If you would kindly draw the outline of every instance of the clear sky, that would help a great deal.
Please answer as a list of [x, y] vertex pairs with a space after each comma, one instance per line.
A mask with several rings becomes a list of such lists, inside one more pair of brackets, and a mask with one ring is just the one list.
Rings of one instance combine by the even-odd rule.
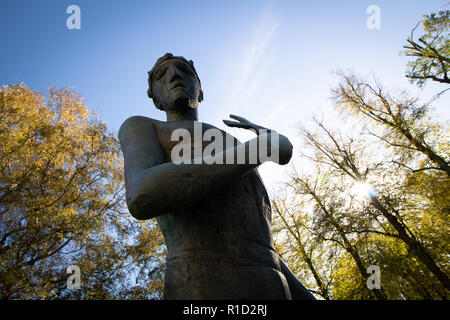
[[[0, 29], [3, 35], [0, 50], [0, 84], [9, 84], [22, 81], [32, 88], [46, 91], [49, 84], [58, 87], [71, 87], [85, 97], [85, 104], [98, 111], [100, 118], [113, 130], [117, 131], [124, 120], [131, 115], [142, 115], [165, 121], [165, 114], [155, 108], [147, 96], [147, 72], [158, 58], [168, 51], [193, 60], [201, 80], [205, 98], [199, 107], [199, 120], [213, 124], [237, 136], [241, 141], [251, 137], [240, 129], [230, 129], [221, 122], [231, 113], [245, 117], [251, 121], [288, 135], [296, 148], [299, 144], [294, 127], [297, 122], [307, 120], [312, 114], [331, 109], [330, 90], [337, 82], [332, 72], [338, 68], [351, 69], [362, 75], [372, 72], [387, 86], [407, 89], [428, 99], [442, 87], [429, 83], [422, 92], [404, 78], [408, 58], [398, 55], [407, 37], [422, 15], [441, 10], [448, 4], [448, 0], [400, 0], [392, 1], [370, 0], [313, 1], [291, 0], [270, 1], [258, 0], [163, 1], [41, 0], [37, 1], [1, 0], [0, 13]], [[271, 164], [264, 164], [260, 171], [269, 188], [279, 181], [284, 180], [286, 167], [279, 168]], [[68, 30], [66, 7], [75, 4], [81, 8], [81, 30]], [[365, 11], [369, 5], [377, 5], [381, 11], [381, 29], [367, 29], [366, 22], [370, 15]], [[449, 119], [448, 105], [450, 101], [447, 93], [436, 106], [439, 116]]]

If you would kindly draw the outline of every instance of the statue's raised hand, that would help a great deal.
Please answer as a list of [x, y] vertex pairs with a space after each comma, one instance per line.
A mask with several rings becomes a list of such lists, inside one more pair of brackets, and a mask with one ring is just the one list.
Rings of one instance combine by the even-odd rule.
[[271, 130], [261, 126], [255, 124], [242, 117], [230, 114], [230, 118], [232, 118], [239, 121], [222, 120], [227, 126], [241, 128], [250, 130], [254, 132], [259, 136], [261, 132], [258, 130], [265, 130], [264, 133], [267, 133], [271, 131]]
[[261, 126], [253, 123], [242, 117], [230, 114], [230, 117], [238, 121], [222, 120], [227, 126], [241, 128], [250, 130], [254, 132], [258, 135], [258, 139], [263, 138], [261, 135], [264, 135], [264, 138], [270, 140], [273, 144], [273, 139], [277, 139], [277, 143], [273, 145], [278, 147], [279, 160], [275, 162], [283, 165], [288, 163], [292, 156], [292, 151], [293, 147], [288, 138], [283, 135], [279, 134], [275, 131]]

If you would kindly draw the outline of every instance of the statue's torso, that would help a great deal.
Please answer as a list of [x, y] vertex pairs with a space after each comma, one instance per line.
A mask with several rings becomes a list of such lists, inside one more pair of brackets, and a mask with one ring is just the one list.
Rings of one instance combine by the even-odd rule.
[[[160, 227], [165, 239], [168, 250], [166, 274], [165, 293], [166, 298], [179, 299], [231, 299], [238, 298], [285, 299], [284, 278], [281, 273], [277, 256], [274, 249], [270, 228], [271, 224], [271, 210], [270, 203], [266, 190], [256, 168], [190, 208], [162, 215], [157, 218]], [[165, 155], [165, 162], [169, 162], [171, 150], [178, 143], [170, 141], [172, 131], [181, 126], [189, 131], [194, 140], [194, 126], [192, 120], [174, 123], [155, 122], [154, 127], [157, 137]], [[214, 127], [203, 123], [203, 131]], [[205, 141], [202, 148], [212, 142]]]

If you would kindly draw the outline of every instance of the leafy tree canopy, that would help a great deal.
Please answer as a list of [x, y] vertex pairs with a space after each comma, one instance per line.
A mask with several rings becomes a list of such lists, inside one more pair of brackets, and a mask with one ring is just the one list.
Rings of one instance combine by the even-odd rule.
[[[21, 84], [0, 87], [0, 184], [0, 294], [2, 298], [19, 299], [85, 298], [109, 299], [116, 298], [156, 298], [161, 295], [164, 252], [162, 237], [152, 221], [142, 225], [132, 219], [124, 208], [123, 193], [123, 166], [118, 141], [84, 104], [81, 97], [72, 90], [51, 88], [47, 96]], [[71, 264], [79, 266], [81, 273], [81, 286], [79, 290], [66, 288], [69, 275], [66, 271]]]

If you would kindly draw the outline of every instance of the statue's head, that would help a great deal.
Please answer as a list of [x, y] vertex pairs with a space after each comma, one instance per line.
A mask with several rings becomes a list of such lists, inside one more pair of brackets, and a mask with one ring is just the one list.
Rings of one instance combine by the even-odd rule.
[[148, 73], [148, 80], [149, 88], [147, 93], [149, 97], [153, 99], [155, 105], [159, 110], [172, 111], [181, 110], [190, 108], [195, 109], [203, 99], [203, 93], [201, 89], [201, 83], [193, 64], [192, 60], [187, 61], [184, 57], [178, 56], [174, 56], [170, 53], [166, 53], [165, 55], [159, 58], [153, 67]]

